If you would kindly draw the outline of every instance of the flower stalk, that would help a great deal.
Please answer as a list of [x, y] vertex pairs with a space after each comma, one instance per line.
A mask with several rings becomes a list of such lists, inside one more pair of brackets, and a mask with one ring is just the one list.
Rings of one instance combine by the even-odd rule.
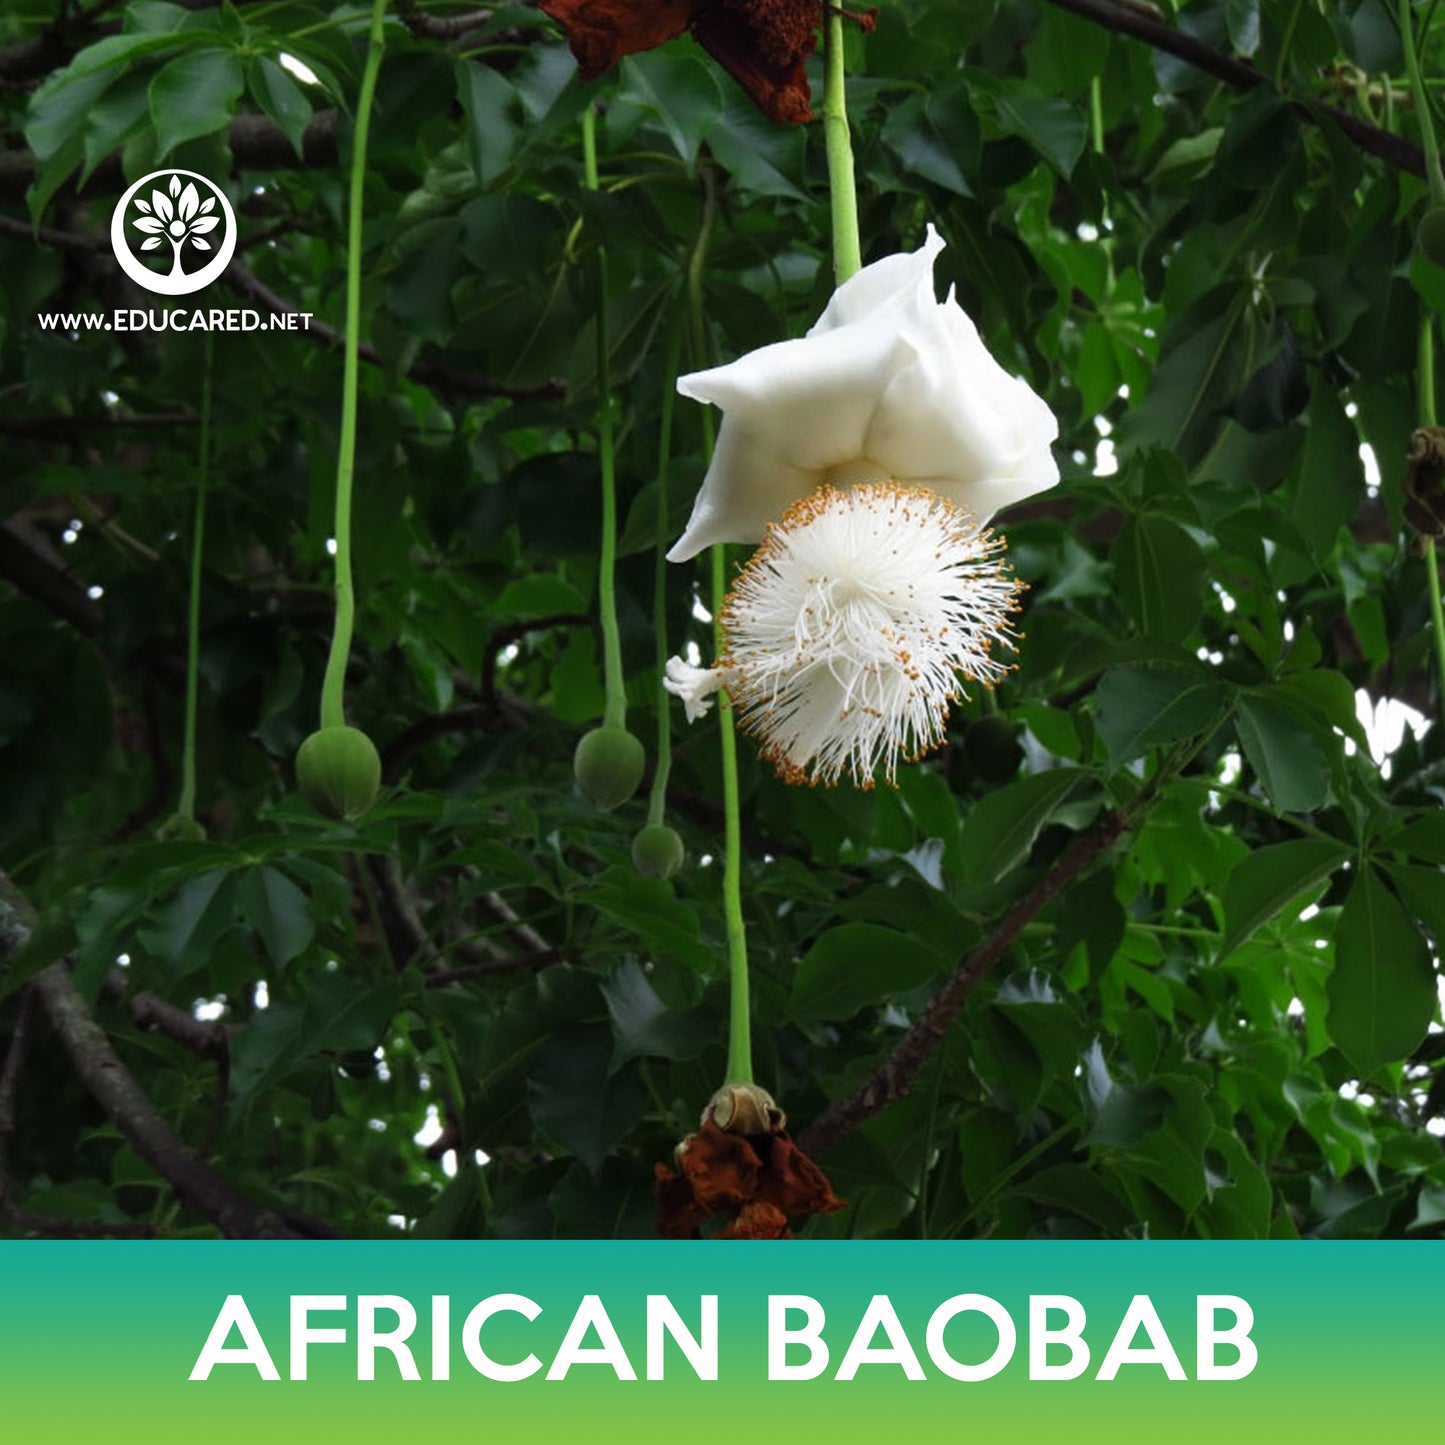
[[861, 249], [854, 165], [845, 94], [843, 13], [835, 7], [825, 10], [825, 81], [823, 114], [830, 192], [835, 284], [840, 285], [861, 269]]
[[199, 451], [189, 579], [187, 650], [181, 785], [176, 815], [190, 823], [194, 821], [196, 785], [196, 762], [199, 642], [201, 581], [209, 468], [213, 378], [213, 355], [212, 334], [207, 331], [204, 346]]
[[[720, 747], [725, 825], [724, 842], [723, 903], [729, 966], [730, 996], [729, 1042], [725, 1085], [753, 1083], [748, 955], [741, 894], [741, 830], [736, 729], [732, 706], [724, 693], [720, 708]], [[717, 208], [715, 184], [710, 170], [703, 164], [698, 169], [703, 187], [703, 212], [697, 241], [689, 261], [687, 283], [694, 361], [705, 365], [708, 350], [702, 300], [702, 284], [708, 247]], [[710, 548], [711, 607], [713, 619], [715, 652], [720, 656], [725, 646], [721, 618], [727, 583], [727, 548], [721, 543]], [[711, 408], [704, 406], [701, 411], [704, 457], [710, 464], [715, 448], [715, 428]]]
[[[598, 446], [602, 491], [602, 527], [598, 587], [600, 616], [604, 647], [604, 727], [624, 729], [626, 719], [626, 697], [615, 593], [615, 570], [617, 541], [615, 455], [607, 303], [608, 265], [605, 245], [598, 244], [595, 258], [596, 302], [596, 382], [598, 394]], [[595, 108], [589, 105], [582, 115], [582, 129], [585, 187], [594, 193], [600, 189], [595, 127]]]
[[344, 686], [346, 669], [353, 637], [355, 613], [351, 545], [352, 492], [355, 466], [359, 369], [361, 257], [364, 188], [371, 113], [383, 51], [386, 0], [374, 0], [356, 118], [350, 169], [345, 306], [342, 413], [339, 438], [334, 531], [336, 548], [334, 590], [336, 610], [331, 644], [322, 684], [321, 728], [345, 728]]
[[[1422, 318], [1420, 330], [1417, 377], [1419, 422], [1422, 427], [1435, 427], [1437, 423], [1434, 369], [1434, 322], [1428, 310]], [[1445, 606], [1442, 602], [1438, 551], [1435, 537], [1425, 538], [1424, 555], [1439, 673], [1442, 713], [1445, 717]]]
[[1412, 0], [1400, 0], [1399, 17], [1403, 57], [1414, 109], [1418, 118], [1425, 161], [1426, 178], [1429, 189], [1429, 203], [1432, 208], [1445, 206], [1445, 175], [1442, 175], [1438, 142], [1435, 134], [1431, 109], [1421, 72], [1416, 41]]

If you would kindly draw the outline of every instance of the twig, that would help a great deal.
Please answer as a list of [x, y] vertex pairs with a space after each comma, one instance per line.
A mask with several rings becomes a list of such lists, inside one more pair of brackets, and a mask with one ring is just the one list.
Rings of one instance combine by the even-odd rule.
[[425, 39], [450, 40], [459, 38], [474, 30], [485, 26], [492, 18], [494, 12], [490, 9], [480, 9], [452, 16], [437, 16], [418, 11], [405, 4], [398, 6], [401, 21], [414, 36]]
[[78, 583], [43, 557], [24, 541], [11, 524], [0, 524], [0, 576], [7, 578], [21, 590], [66, 621], [87, 637], [97, 637], [102, 629], [102, 614]]
[[[1243, 92], [1273, 84], [1268, 76], [1254, 67], [1164, 23], [1145, 9], [1108, 0], [1047, 0], [1057, 6], [1112, 31], [1128, 35], [1177, 58]], [[1317, 124], [1322, 117], [1333, 121], [1356, 146], [1398, 168], [1423, 177], [1425, 173], [1424, 153], [1419, 146], [1324, 102], [1287, 96], [1300, 118]]]
[[480, 977], [484, 977], [521, 969], [545, 967], [553, 963], [564, 961], [563, 950], [550, 948], [535, 953], [500, 957], [491, 960], [434, 971], [426, 976], [426, 987], [438, 988]]
[[482, 661], [480, 675], [480, 690], [482, 705], [495, 708], [497, 703], [496, 678], [498, 658], [501, 651], [533, 632], [590, 625], [591, 620], [587, 615], [572, 613], [560, 613], [503, 625], [494, 630], [488, 640]]
[[1128, 810], [1112, 810], [1100, 817], [1089, 831], [1077, 837], [1041, 879], [963, 963], [880, 1064], [852, 1092], [832, 1103], [799, 1135], [799, 1146], [818, 1158], [887, 1105], [908, 1095], [910, 1085], [930, 1053], [942, 1041], [978, 983], [1007, 955], [1025, 926], [1068, 884], [1121, 837], [1146, 796], [1142, 791]]

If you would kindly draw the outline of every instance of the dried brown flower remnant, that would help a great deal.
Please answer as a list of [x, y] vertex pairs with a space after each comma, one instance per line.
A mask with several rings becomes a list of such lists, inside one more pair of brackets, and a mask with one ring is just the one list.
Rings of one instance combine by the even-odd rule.
[[[738, 81], [765, 114], [780, 124], [812, 120], [810, 92], [803, 64], [814, 51], [823, 8], [822, 0], [542, 0], [540, 8], [564, 27], [584, 81], [593, 79], [625, 56], [661, 45], [687, 31]], [[874, 12], [852, 17], [866, 29], [873, 29]]]
[[1407, 466], [1402, 485], [1404, 518], [1423, 539], [1445, 540], [1445, 429], [1437, 427], [1421, 427], [1412, 434], [1407, 455]]
[[821, 1169], [798, 1148], [785, 1131], [751, 1135], [729, 1133], [709, 1119], [678, 1148], [677, 1171], [656, 1165], [656, 1195], [659, 1206], [659, 1234], [669, 1238], [697, 1238], [706, 1222], [717, 1219], [726, 1220], [714, 1238], [791, 1238], [791, 1222], [843, 1209]]

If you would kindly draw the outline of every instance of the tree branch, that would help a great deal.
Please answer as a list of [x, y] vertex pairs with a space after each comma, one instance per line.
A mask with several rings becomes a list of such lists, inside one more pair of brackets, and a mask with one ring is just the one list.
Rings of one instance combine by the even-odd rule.
[[889, 1054], [852, 1092], [830, 1104], [800, 1135], [798, 1144], [809, 1156], [820, 1157], [884, 1107], [908, 1095], [911, 1084], [930, 1053], [942, 1041], [978, 983], [1007, 955], [1025, 926], [1076, 877], [1123, 836], [1144, 796], [1142, 792], [1128, 811], [1111, 810], [1098, 819], [1091, 829], [1077, 837], [1048, 871], [968, 957], [893, 1048]]
[[[1168, 25], [1145, 9], [1108, 0], [1047, 0], [1052, 4], [1116, 33], [1128, 35], [1177, 58], [1237, 89], [1245, 92], [1273, 84], [1268, 76], [1252, 66]], [[1302, 119], [1316, 123], [1331, 119], [1356, 146], [1396, 167], [1421, 177], [1425, 176], [1424, 152], [1415, 143], [1375, 126], [1325, 102], [1286, 96]]]
[[[66, 963], [61, 960], [39, 973], [31, 984], [83, 1084], [139, 1155], [170, 1183], [181, 1200], [214, 1222], [227, 1237], [294, 1239], [332, 1233], [327, 1227], [293, 1214], [264, 1209], [240, 1193], [174, 1132], [122, 1061], [75, 986]], [[28, 942], [34, 916], [29, 904], [4, 874], [0, 872], [0, 958], [6, 958]]]
[[[247, 170], [278, 171], [335, 167], [339, 160], [337, 113], [333, 108], [316, 112], [305, 129], [300, 157], [281, 128], [267, 117], [256, 114], [236, 115], [230, 123], [228, 139], [233, 162], [232, 174]], [[33, 152], [23, 149], [0, 151], [0, 200], [20, 201], [35, 178], [37, 169]], [[76, 194], [84, 198], [114, 195], [127, 187], [119, 151], [101, 162]]]
[[0, 524], [0, 575], [10, 580], [23, 592], [69, 623], [86, 637], [98, 637], [102, 628], [102, 614], [80, 585], [66, 573], [49, 562], [25, 542], [10, 523]]

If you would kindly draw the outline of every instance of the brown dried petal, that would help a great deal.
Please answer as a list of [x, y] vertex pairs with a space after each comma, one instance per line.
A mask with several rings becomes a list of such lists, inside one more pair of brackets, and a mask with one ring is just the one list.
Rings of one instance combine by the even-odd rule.
[[651, 49], [681, 35], [687, 29], [694, 7], [693, 0], [541, 0], [540, 8], [564, 27], [583, 81], [590, 81], [628, 55]]

